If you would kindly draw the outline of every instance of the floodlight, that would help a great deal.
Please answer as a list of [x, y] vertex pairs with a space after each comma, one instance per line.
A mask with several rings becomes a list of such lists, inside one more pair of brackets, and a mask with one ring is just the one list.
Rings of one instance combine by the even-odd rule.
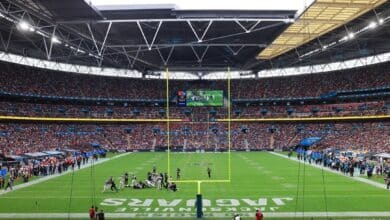
[[374, 22], [372, 22], [367, 26], [371, 29], [373, 29], [377, 27], [377, 23], [373, 21]]
[[348, 34], [348, 37], [349, 39], [353, 39], [355, 36], [355, 34], [351, 32], [351, 33]]
[[339, 40], [339, 42], [348, 40], [348, 36], [345, 36]]
[[62, 42], [55, 36], [51, 36], [53, 37], [51, 39], [52, 43], [59, 44]]
[[378, 20], [379, 24], [383, 24], [384, 22], [384, 18], [383, 20], [382, 18]]
[[18, 27], [22, 30], [28, 30], [29, 28], [29, 24], [27, 22], [23, 21], [21, 21], [18, 25]]
[[293, 18], [288, 18], [283, 21], [288, 24], [289, 23], [294, 23], [295, 21], [295, 19]]
[[28, 31], [32, 32], [35, 31], [34, 27], [31, 26], [28, 22], [24, 21], [20, 21], [18, 24], [18, 28], [23, 31]]

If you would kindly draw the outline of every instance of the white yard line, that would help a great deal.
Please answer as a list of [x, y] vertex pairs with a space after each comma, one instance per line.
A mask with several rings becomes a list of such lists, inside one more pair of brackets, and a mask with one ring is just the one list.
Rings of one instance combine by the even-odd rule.
[[306, 164], [319, 169], [323, 169], [329, 172], [343, 176], [351, 179], [357, 181], [361, 182], [377, 187], [377, 188], [386, 189], [386, 185], [371, 180], [356, 176], [352, 177], [345, 175], [339, 171], [333, 170], [327, 167], [323, 167], [322, 165], [318, 165], [314, 163], [303, 162], [302, 160], [298, 160], [298, 159], [294, 157], [288, 158], [288, 156], [281, 154], [273, 152], [268, 152], [270, 153], [277, 156], [281, 157], [298, 162]]
[[[44, 182], [51, 179], [68, 174], [72, 172], [72, 169], [70, 168], [67, 170], [69, 171], [63, 172], [60, 174], [56, 174], [38, 178], [29, 182], [13, 186], [13, 190], [0, 190], [0, 196], [8, 193], [13, 191], [28, 187], [32, 185], [33, 185]], [[97, 165], [111, 160], [115, 159], [131, 154], [131, 152], [127, 153], [124, 153], [110, 158], [100, 159], [96, 162], [92, 163], [91, 159], [90, 162], [87, 164], [80, 167], [82, 168], [78, 169], [77, 166], [76, 164], [74, 172], [75, 171], [76, 172], [83, 169], [87, 168], [93, 165]]]
[[[390, 217], [390, 212], [303, 212], [264, 212], [264, 216], [267, 218], [289, 218], [314, 217]], [[13, 213], [0, 213], [0, 219], [48, 219], [46, 218], [55, 219], [64, 219], [68, 218], [77, 219], [84, 219], [88, 218], [88, 212], [84, 213], [21, 213], [17, 214]], [[105, 217], [109, 219], [116, 218], [114, 219], [145, 218], [150, 218], [157, 219], [164, 218], [168, 219], [181, 218], [188, 218], [190, 219], [195, 217], [195, 213], [164, 213], [160, 212], [158, 213], [105, 213]], [[231, 217], [231, 213], [225, 213], [217, 212], [215, 213], [204, 213], [204, 218], [224, 218]], [[241, 217], [254, 217], [254, 212], [240, 212]]]

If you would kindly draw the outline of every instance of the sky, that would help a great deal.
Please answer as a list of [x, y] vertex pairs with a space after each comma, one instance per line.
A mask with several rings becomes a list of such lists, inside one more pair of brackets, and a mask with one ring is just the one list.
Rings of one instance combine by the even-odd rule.
[[229, 0], [222, 1], [222, 0], [159, 0], [85, 0], [98, 8], [101, 6], [113, 5], [114, 6], [122, 5], [140, 7], [138, 8], [146, 7], [146, 5], [149, 9], [151, 5], [175, 5], [175, 9], [180, 10], [296, 10], [301, 13], [304, 9], [304, 8], [309, 6], [315, 0], [241, 0], [237, 1]]

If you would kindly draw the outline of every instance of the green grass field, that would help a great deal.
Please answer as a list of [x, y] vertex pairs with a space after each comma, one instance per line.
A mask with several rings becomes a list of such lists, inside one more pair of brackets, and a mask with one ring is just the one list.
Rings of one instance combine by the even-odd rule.
[[[226, 219], [236, 212], [252, 216], [256, 208], [262, 208], [267, 215], [277, 217], [281, 213], [290, 213], [291, 217], [297, 216], [302, 220], [302, 212], [306, 213], [313, 212], [322, 214], [340, 212], [386, 212], [390, 210], [390, 191], [359, 182], [352, 179], [315, 168], [265, 152], [234, 152], [231, 159], [232, 174], [230, 183], [201, 183], [201, 191], [204, 201], [204, 211], [206, 219], [212, 217], [219, 217]], [[191, 220], [195, 214], [194, 200], [197, 193], [197, 183], [178, 183], [179, 191], [173, 192], [153, 188], [140, 190], [128, 189], [118, 192], [102, 192], [103, 183], [110, 176], [115, 176], [118, 183], [118, 177], [126, 171], [135, 173], [138, 179], [145, 179], [147, 172], [152, 170], [153, 165], [157, 166], [158, 172], [167, 172], [167, 153], [133, 153], [128, 155], [94, 166], [95, 175], [91, 174], [91, 168], [87, 168], [74, 172], [73, 177], [69, 174], [5, 194], [0, 195], [0, 214], [11, 213], [86, 213], [91, 204], [95, 204], [107, 213], [111, 213], [112, 218], [125, 216], [140, 219], [147, 217], [159, 219], [167, 216], [184, 217]], [[176, 168], [180, 167], [182, 171], [182, 180], [208, 179], [206, 170], [207, 166], [212, 166], [212, 179], [228, 179], [228, 153], [171, 153], [171, 177], [176, 178]], [[390, 219], [389, 217], [373, 218], [371, 219]]]

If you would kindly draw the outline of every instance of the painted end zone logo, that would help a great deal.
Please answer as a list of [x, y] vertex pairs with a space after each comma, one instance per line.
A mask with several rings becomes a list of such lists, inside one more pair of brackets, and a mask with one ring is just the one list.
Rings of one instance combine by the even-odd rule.
[[[139, 199], [133, 198], [129, 199], [123, 198], [106, 198], [100, 204], [100, 206], [107, 206], [117, 208], [113, 211], [117, 213], [134, 213], [138, 217], [193, 217], [196, 211], [195, 204], [195, 199], [183, 200], [185, 199], [175, 199], [171, 200], [161, 199]], [[250, 199], [218, 199], [214, 201], [207, 199], [203, 199], [203, 211], [206, 216], [222, 217], [221, 214], [229, 216], [233, 213], [239, 212], [240, 213], [252, 213], [257, 209], [261, 209], [262, 211], [273, 212], [294, 199], [290, 197], [281, 197], [279, 198], [259, 198], [258, 200]]]

